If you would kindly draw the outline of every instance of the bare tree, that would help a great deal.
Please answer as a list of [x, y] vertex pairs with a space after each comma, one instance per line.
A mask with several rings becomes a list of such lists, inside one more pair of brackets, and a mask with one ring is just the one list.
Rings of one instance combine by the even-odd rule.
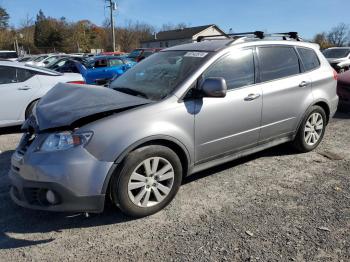
[[345, 45], [348, 41], [349, 33], [349, 26], [343, 23], [341, 23], [335, 27], [333, 27], [327, 36], [328, 41], [331, 45], [340, 47]]
[[313, 42], [317, 43], [317, 45], [318, 43], [321, 49], [325, 49], [331, 47], [332, 45], [328, 42], [327, 38], [327, 34], [324, 32], [316, 34], [313, 40]]

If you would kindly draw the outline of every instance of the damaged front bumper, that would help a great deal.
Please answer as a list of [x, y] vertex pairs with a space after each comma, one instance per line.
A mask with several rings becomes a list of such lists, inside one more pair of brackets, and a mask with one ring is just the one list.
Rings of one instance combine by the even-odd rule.
[[[41, 152], [37, 150], [38, 147], [47, 136], [48, 134], [41, 134], [31, 140], [23, 139], [11, 160], [11, 169], [9, 175], [12, 184], [10, 194], [14, 202], [21, 206], [29, 208], [51, 211], [90, 212], [102, 212], [104, 207], [105, 195], [108, 182], [108, 176], [109, 172], [113, 166], [113, 163], [101, 161], [92, 156], [83, 146], [55, 152]], [[25, 147], [26, 143], [31, 143]]]

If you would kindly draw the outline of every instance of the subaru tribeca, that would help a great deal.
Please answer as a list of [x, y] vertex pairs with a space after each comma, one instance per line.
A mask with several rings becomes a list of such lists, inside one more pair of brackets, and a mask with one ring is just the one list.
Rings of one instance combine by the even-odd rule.
[[336, 92], [336, 74], [320, 51], [317, 45], [287, 38], [283, 40], [242, 37], [237, 39], [217, 39], [182, 45], [166, 49], [149, 57], [112, 82], [110, 88], [59, 84], [40, 100], [31, 116], [22, 127], [25, 132], [12, 158], [10, 177], [12, 182], [11, 197], [18, 205], [30, 208], [54, 211], [69, 211], [102, 212], [107, 198], [129, 216], [139, 217], [150, 215], [160, 210], [170, 203], [176, 194], [185, 176], [282, 143], [290, 142], [301, 152], [307, 152], [316, 148], [322, 140], [327, 124], [337, 109], [338, 99]]

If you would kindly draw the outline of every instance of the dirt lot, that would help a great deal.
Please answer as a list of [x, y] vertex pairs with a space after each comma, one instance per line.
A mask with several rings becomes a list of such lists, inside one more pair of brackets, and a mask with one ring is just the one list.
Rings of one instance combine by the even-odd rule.
[[[174, 201], [163, 211], [150, 217], [131, 221], [114, 209], [86, 218], [81, 215], [69, 216], [67, 214], [32, 211], [21, 208], [12, 203], [8, 194], [8, 173], [10, 157], [20, 136], [16, 135], [0, 135], [0, 142], [0, 234], [0, 261], [38, 260], [55, 261], [80, 260], [85, 261], [93, 260], [174, 261], [243, 261], [350, 261], [350, 114], [338, 114], [329, 126], [324, 140], [316, 151], [306, 154], [297, 154], [286, 146], [280, 146], [189, 177], [184, 183]], [[334, 154], [343, 159], [334, 160]]]

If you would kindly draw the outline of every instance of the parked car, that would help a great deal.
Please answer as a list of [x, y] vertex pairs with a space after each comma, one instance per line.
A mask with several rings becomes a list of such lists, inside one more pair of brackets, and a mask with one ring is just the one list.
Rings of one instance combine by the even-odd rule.
[[350, 111], [350, 71], [348, 71], [338, 75], [338, 82], [337, 89], [337, 93], [339, 97], [339, 108], [342, 110], [346, 111]]
[[49, 66], [54, 63], [58, 60], [68, 55], [60, 54], [48, 54], [46, 55], [40, 55], [34, 59], [26, 63], [27, 64], [41, 67], [45, 67]]
[[339, 73], [345, 72], [345, 71], [349, 70], [350, 66], [350, 47], [332, 47], [334, 48], [329, 48], [323, 51], [324, 56], [325, 56], [333, 68]]
[[79, 74], [60, 74], [60, 73], [42, 68], [36, 68], [13, 62], [0, 62], [0, 88], [1, 92], [0, 101], [0, 127], [11, 126], [22, 124], [26, 118], [30, 115], [37, 101], [49, 90], [59, 82], [66, 83], [83, 83], [83, 77]]
[[102, 52], [98, 55], [101, 56], [120, 56], [125, 54], [125, 52], [116, 51], [114, 52]]
[[336, 92], [336, 74], [315, 44], [296, 41], [261, 40], [254, 38], [233, 39], [206, 41], [177, 46], [163, 50], [142, 61], [112, 82], [111, 88], [61, 85], [54, 88], [38, 103], [34, 115], [24, 123], [25, 134], [12, 158], [12, 167], [10, 177], [12, 182], [11, 197], [19, 205], [31, 208], [54, 211], [71, 211], [102, 212], [104, 204], [107, 197], [127, 215], [138, 217], [150, 215], [164, 208], [175, 197], [184, 176], [290, 141], [301, 152], [307, 152], [316, 148], [322, 140], [328, 122], [337, 109], [338, 99]]
[[158, 48], [139, 48], [134, 50], [128, 55], [128, 59], [133, 60], [131, 61], [139, 62], [153, 54], [160, 51], [162, 49]]
[[0, 50], [0, 59], [4, 59], [8, 60], [13, 61], [17, 60], [18, 56], [17, 52], [16, 51], [4, 50]]
[[113, 56], [97, 56], [90, 60], [89, 66], [80, 65], [80, 71], [84, 78], [87, 84], [91, 84], [104, 85], [111, 79], [116, 76], [120, 76], [121, 75], [130, 68], [133, 67], [136, 63], [132, 61], [125, 59]]
[[36, 56], [23, 56], [25, 57], [21, 57], [16, 60], [18, 62], [25, 63], [30, 61], [36, 58], [34, 57]]
[[56, 61], [52, 64], [46, 67], [47, 68], [58, 72], [65, 73], [81, 73], [80, 71], [80, 67], [79, 63], [81, 63], [85, 66], [87, 67], [89, 64], [88, 60], [82, 57], [64, 57]]

